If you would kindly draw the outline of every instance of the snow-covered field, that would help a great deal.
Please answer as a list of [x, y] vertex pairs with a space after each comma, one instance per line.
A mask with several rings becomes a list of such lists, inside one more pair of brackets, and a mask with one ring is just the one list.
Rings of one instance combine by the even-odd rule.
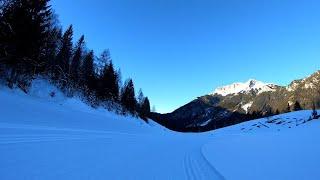
[[187, 134], [172, 132], [151, 121], [148, 125], [138, 118], [120, 116], [102, 109], [92, 109], [79, 100], [65, 98], [57, 92], [54, 98], [48, 95], [53, 88], [42, 88], [39, 81], [40, 87], [36, 87], [27, 95], [18, 90], [10, 90], [0, 86], [0, 180], [13, 180], [30, 179], [35, 180], [80, 179], [90, 179], [95, 180], [104, 179], [139, 179], [214, 179], [242, 179], [246, 180], [267, 179], [320, 179], [320, 172], [318, 168], [320, 164], [320, 120], [306, 121], [310, 117], [311, 111], [294, 112], [265, 119], [261, 119], [240, 124], [215, 131], [197, 134], [191, 133]]
[[314, 120], [306, 122], [312, 111], [300, 111], [277, 116], [267, 119], [262, 119], [249, 122], [223, 129], [218, 130], [214, 139], [207, 143], [202, 147], [202, 151], [208, 161], [227, 179], [255, 180], [259, 179], [268, 180], [302, 180], [300, 179], [316, 180], [320, 179], [320, 173], [319, 169], [320, 161], [320, 155], [317, 153], [320, 152], [320, 120]]

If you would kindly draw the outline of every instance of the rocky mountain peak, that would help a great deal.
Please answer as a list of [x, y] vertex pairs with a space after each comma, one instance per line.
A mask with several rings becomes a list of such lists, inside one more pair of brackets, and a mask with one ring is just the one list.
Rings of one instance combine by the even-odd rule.
[[314, 73], [307, 77], [306, 78], [292, 81], [288, 87], [287, 85], [287, 90], [291, 92], [294, 91], [296, 91], [298, 89], [314, 89], [320, 85], [320, 71], [318, 71]]
[[212, 95], [216, 95], [215, 94], [224, 96], [241, 93], [248, 93], [254, 91], [258, 93], [258, 94], [264, 92], [270, 91], [274, 91], [277, 85], [269, 83], [265, 83], [254, 79], [250, 79], [246, 82], [242, 82], [234, 83], [230, 85], [228, 85], [216, 88], [212, 94]]

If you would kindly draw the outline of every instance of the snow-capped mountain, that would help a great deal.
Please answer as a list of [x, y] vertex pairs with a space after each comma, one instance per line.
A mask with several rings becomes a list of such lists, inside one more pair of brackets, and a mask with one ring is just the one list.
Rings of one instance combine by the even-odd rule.
[[319, 71], [301, 80], [294, 80], [289, 86], [280, 86], [251, 79], [249, 81], [242, 83], [236, 83], [218, 88], [213, 93], [199, 97], [174, 111], [172, 113], [164, 114], [155, 114], [154, 119], [166, 126], [172, 129], [182, 131], [203, 131], [210, 130], [257, 118], [258, 117], [267, 116], [280, 113], [284, 113], [293, 110], [296, 103], [299, 103], [303, 109], [312, 109], [313, 103], [318, 109], [320, 106], [320, 71]]
[[277, 86], [277, 85], [270, 83], [265, 83], [254, 79], [250, 79], [246, 82], [233, 83], [233, 84], [220, 87], [214, 90], [213, 95], [216, 94], [224, 96], [241, 93], [245, 93], [254, 92], [258, 94], [263, 93], [261, 92], [275, 91]]

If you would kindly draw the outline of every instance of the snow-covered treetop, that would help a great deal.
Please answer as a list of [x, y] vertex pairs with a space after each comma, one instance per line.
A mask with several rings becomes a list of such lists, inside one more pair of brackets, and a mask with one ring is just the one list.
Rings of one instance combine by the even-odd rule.
[[258, 93], [258, 94], [264, 92], [270, 91], [274, 91], [276, 86], [276, 85], [270, 83], [266, 83], [252, 79], [247, 80], [249, 81], [242, 83], [244, 82], [233, 83], [233, 84], [220, 87], [219, 87], [212, 93], [213, 95], [216, 94], [224, 96], [231, 95], [231, 94], [246, 93], [251, 92], [252, 90]]

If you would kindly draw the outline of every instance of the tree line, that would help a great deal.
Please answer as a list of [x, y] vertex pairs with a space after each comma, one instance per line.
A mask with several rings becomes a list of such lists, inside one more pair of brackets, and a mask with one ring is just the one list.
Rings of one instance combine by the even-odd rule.
[[138, 98], [136, 98], [134, 83], [132, 79], [128, 79], [122, 83], [120, 70], [115, 69], [109, 50], [105, 50], [97, 58], [94, 51], [87, 48], [84, 36], [82, 36], [73, 44], [73, 26], [71, 25], [63, 32], [56, 15], [49, 4], [49, 0], [0, 0], [0, 75], [2, 82], [11, 88], [16, 86], [27, 92], [31, 82], [36, 76], [43, 76], [47, 78], [69, 97], [80, 95], [88, 103], [92, 106], [106, 105], [113, 108], [120, 106], [122, 113], [130, 113], [134, 115], [138, 114], [142, 118], [146, 120], [150, 113], [150, 103], [148, 98], [143, 95], [142, 91], [139, 92]]

